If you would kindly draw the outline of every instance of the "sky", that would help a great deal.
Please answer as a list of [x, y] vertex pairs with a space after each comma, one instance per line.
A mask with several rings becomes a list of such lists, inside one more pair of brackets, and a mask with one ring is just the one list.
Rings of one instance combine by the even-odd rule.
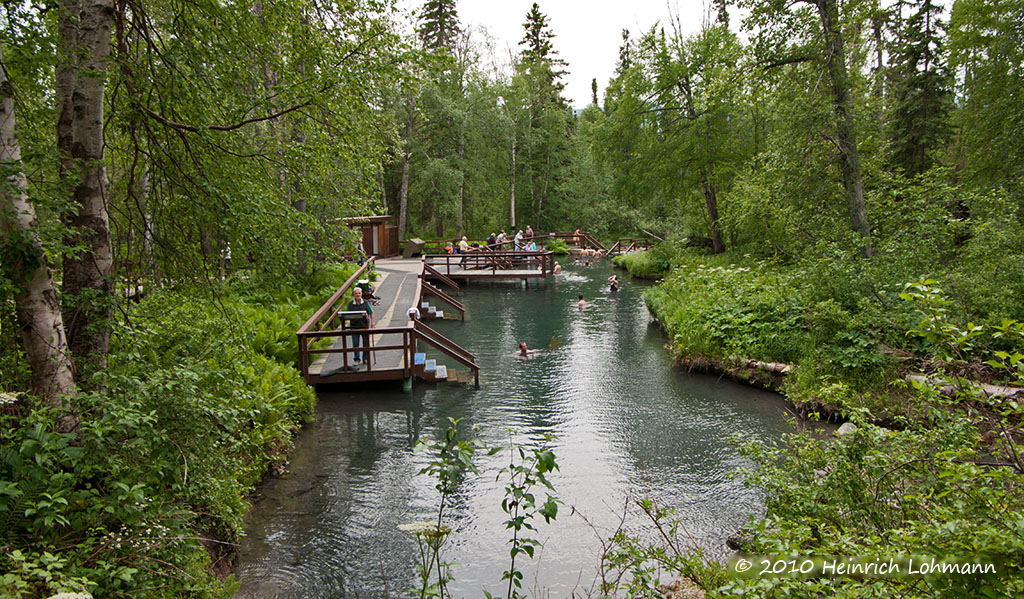
[[[698, 30], [706, 10], [704, 0], [536, 0], [542, 13], [547, 15], [550, 29], [555, 35], [553, 45], [559, 56], [568, 63], [568, 74], [563, 77], [566, 87], [563, 93], [573, 107], [582, 108], [591, 103], [591, 80], [597, 78], [599, 99], [603, 99], [603, 91], [612, 75], [618, 58], [622, 29], [629, 29], [634, 40], [656, 22], [668, 23], [670, 12], [678, 14], [684, 33], [692, 33]], [[482, 25], [495, 39], [498, 53], [507, 58], [509, 48], [514, 54], [519, 52], [518, 42], [524, 37], [523, 22], [534, 0], [458, 0], [457, 9], [462, 26], [472, 29]], [[406, 5], [418, 9], [422, 0], [406, 0]]]

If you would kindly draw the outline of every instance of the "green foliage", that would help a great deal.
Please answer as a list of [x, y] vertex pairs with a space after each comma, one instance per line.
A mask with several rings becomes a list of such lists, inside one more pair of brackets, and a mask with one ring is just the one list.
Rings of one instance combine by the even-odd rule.
[[554, 488], [545, 475], [558, 469], [555, 456], [549, 445], [555, 439], [552, 435], [544, 434], [542, 446], [528, 449], [510, 442], [509, 450], [510, 456], [509, 465], [499, 473], [498, 478], [506, 476], [505, 496], [502, 502], [502, 509], [509, 516], [505, 523], [507, 529], [512, 531], [509, 569], [503, 573], [502, 580], [508, 580], [507, 599], [522, 597], [523, 572], [516, 567], [517, 557], [524, 554], [530, 558], [534, 557], [535, 549], [541, 545], [538, 540], [525, 536], [536, 530], [532, 522], [537, 515], [542, 516], [546, 523], [557, 517], [559, 499], [548, 493], [543, 503], [539, 503], [533, 489], [539, 484], [553, 492]]
[[675, 244], [667, 243], [659, 243], [649, 250], [631, 252], [617, 256], [612, 259], [613, 264], [625, 268], [634, 276], [653, 279], [659, 278], [669, 273], [676, 255]]
[[310, 417], [316, 398], [294, 367], [295, 329], [353, 269], [350, 265], [308, 281], [321, 289], [315, 294], [282, 284], [259, 294], [246, 282], [248, 294], [223, 296], [219, 303], [166, 289], [153, 294], [131, 309], [128, 320], [116, 330], [103, 391], [79, 395], [71, 406], [81, 417], [82, 427], [77, 436], [52, 432], [59, 414], [28, 399], [16, 408], [24, 413], [0, 413], [0, 516], [5, 574], [0, 590], [16, 598], [66, 590], [86, 590], [116, 597], [154, 588], [147, 596], [229, 596], [232, 587], [209, 574], [210, 557], [199, 538], [231, 542], [240, 534], [249, 492], [266, 471], [282, 469], [294, 430]]
[[[404, 525], [400, 528], [416, 535], [420, 550], [420, 562], [417, 566], [420, 576], [420, 588], [416, 590], [420, 597], [448, 597], [447, 585], [453, 578], [449, 564], [441, 559], [441, 551], [452, 529], [442, 523], [445, 508], [467, 472], [480, 475], [472, 460], [477, 451], [484, 451], [491, 456], [503, 450], [500, 446], [487, 447], [482, 440], [475, 436], [467, 440], [459, 439], [458, 428], [459, 420], [449, 418], [450, 424], [441, 440], [420, 440], [414, 449], [418, 453], [428, 453], [431, 459], [419, 473], [436, 479], [439, 501], [436, 521]], [[555, 455], [550, 446], [555, 437], [546, 434], [538, 447], [527, 448], [513, 442], [509, 444], [510, 462], [498, 474], [498, 479], [506, 477], [505, 493], [501, 506], [508, 517], [505, 523], [507, 529], [512, 531], [509, 569], [503, 573], [502, 580], [508, 580], [508, 598], [521, 597], [523, 574], [516, 566], [518, 556], [524, 554], [531, 558], [540, 544], [538, 540], [525, 536], [536, 529], [532, 522], [539, 514], [547, 523], [557, 517], [559, 500], [549, 493], [542, 503], [538, 502], [534, 489], [538, 484], [555, 491], [546, 475], [558, 469]], [[490, 593], [485, 591], [485, 597], [491, 597]]]
[[890, 121], [893, 160], [910, 176], [921, 174], [937, 163], [951, 133], [949, 114], [952, 107], [952, 79], [942, 59], [944, 52], [943, 33], [946, 25], [941, 16], [942, 6], [927, 0], [915, 0], [906, 4], [913, 13], [904, 22], [894, 18], [896, 43], [892, 46], [892, 64], [890, 68], [895, 97]]
[[[769, 516], [757, 525], [754, 552], [783, 558], [816, 555], [884, 558], [917, 555], [995, 565], [996, 572], [977, 576], [931, 578], [926, 586], [916, 577], [871, 578], [845, 577], [828, 579], [774, 578], [770, 587], [765, 580], [733, 580], [719, 590], [724, 594], [750, 596], [811, 596], [825, 592], [835, 597], [896, 596], [1015, 597], [1024, 592], [1024, 570], [1020, 566], [1024, 548], [1024, 466], [1021, 462], [1020, 417], [1024, 412], [1016, 401], [980, 394], [961, 380], [939, 380], [940, 385], [952, 381], [953, 396], [928, 385], [914, 384], [915, 417], [898, 420], [899, 430], [889, 430], [873, 425], [871, 411], [848, 409], [847, 414], [856, 425], [851, 432], [826, 440], [808, 432], [790, 436], [781, 448], [751, 443], [742, 450], [756, 465], [748, 479], [766, 491]], [[951, 322], [946, 300], [930, 280], [910, 285], [903, 297], [915, 306], [921, 323], [911, 333], [927, 339], [934, 360], [947, 370], [985, 355], [978, 340], [984, 337], [1021, 339], [1024, 326], [1008, 320], [989, 330], [979, 326], [960, 327]], [[1023, 354], [997, 351], [989, 365], [1019, 374]]]
[[[713, 590], [725, 582], [723, 569], [720, 564], [704, 555], [704, 551], [671, 509], [662, 508], [650, 497], [632, 498], [627, 504], [619, 526], [603, 543], [600, 567], [600, 589], [602, 597], [631, 597], [652, 597], [659, 593], [658, 587], [671, 580], [692, 581], [703, 590]], [[630, 508], [637, 508], [642, 515], [644, 526], [625, 526]]]
[[690, 257], [666, 281], [663, 286], [649, 289], [644, 296], [652, 312], [667, 328], [680, 352], [686, 356], [700, 355], [723, 360], [731, 356], [785, 362], [794, 360], [800, 348], [808, 347], [810, 340], [802, 321], [803, 310], [796, 300], [784, 292], [789, 282], [778, 275], [760, 267], [731, 265], [713, 266], [713, 261], [699, 262]]
[[13, 297], [13, 292], [5, 294], [9, 289], [4, 278], [0, 277], [0, 295], [6, 295], [8, 299], [0, 300], [0, 374], [0, 392], [8, 392], [27, 388], [31, 374], [21, 346], [20, 329], [17, 325], [17, 319]]
[[566, 242], [561, 239], [552, 239], [545, 242], [544, 250], [552, 252], [556, 255], [567, 255], [569, 252]]
[[417, 591], [421, 599], [427, 597], [450, 597], [446, 584], [454, 579], [451, 570], [451, 563], [442, 560], [441, 551], [451, 531], [444, 523], [444, 511], [467, 471], [479, 475], [479, 471], [473, 463], [474, 454], [478, 451], [485, 451], [492, 455], [501, 448], [488, 448], [480, 438], [475, 436], [468, 440], [459, 439], [458, 426], [460, 420], [449, 418], [450, 425], [445, 431], [443, 440], [419, 440], [413, 450], [417, 453], [427, 453], [431, 459], [417, 474], [430, 476], [438, 481], [435, 487], [439, 494], [439, 499], [436, 520], [432, 522], [414, 523], [401, 527], [416, 536], [420, 552], [420, 563], [416, 565], [420, 576], [420, 587]]

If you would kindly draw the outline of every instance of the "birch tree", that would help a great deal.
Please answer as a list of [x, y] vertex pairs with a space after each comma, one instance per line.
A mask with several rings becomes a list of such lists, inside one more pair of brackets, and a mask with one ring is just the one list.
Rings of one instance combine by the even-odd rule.
[[[75, 384], [58, 294], [54, 284], [51, 268], [40, 239], [34, 204], [28, 194], [28, 188], [22, 164], [20, 147], [16, 133], [16, 119], [13, 93], [0, 47], [0, 154], [0, 166], [3, 170], [3, 182], [0, 194], [0, 249], [5, 273], [14, 283], [17, 316], [26, 356], [31, 367], [31, 391], [56, 406], [63, 407], [63, 398], [75, 394]], [[72, 429], [76, 424], [73, 419], [65, 422], [63, 428]]]
[[87, 374], [105, 369], [110, 339], [110, 323], [113, 307], [112, 254], [108, 214], [109, 188], [104, 157], [104, 93], [114, 17], [113, 0], [64, 0], [59, 9], [58, 34], [61, 61], [56, 72], [56, 95], [58, 100], [57, 141], [61, 157], [61, 174], [71, 192], [72, 207], [61, 216], [68, 228], [66, 243], [72, 250], [63, 262], [63, 311], [68, 330], [68, 341], [79, 371]]

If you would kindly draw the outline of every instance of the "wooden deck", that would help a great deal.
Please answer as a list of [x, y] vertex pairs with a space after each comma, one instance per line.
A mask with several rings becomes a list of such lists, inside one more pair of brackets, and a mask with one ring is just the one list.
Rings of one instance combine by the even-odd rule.
[[[375, 283], [375, 295], [382, 299], [373, 307], [375, 326], [369, 329], [346, 328], [344, 317], [347, 293], [365, 273], [365, 267], [350, 278], [298, 331], [301, 368], [307, 383], [314, 385], [365, 381], [406, 379], [414, 376], [427, 380], [441, 379], [478, 382], [478, 369], [473, 355], [439, 334], [424, 323], [410, 320], [409, 309], [417, 306], [425, 318], [438, 317], [442, 311], [420, 307], [425, 287], [429, 287], [432, 296], [437, 297], [453, 308], [452, 314], [464, 314], [462, 306], [445, 292], [424, 282], [421, 275], [424, 268], [422, 259], [395, 259], [375, 261], [375, 269], [381, 276]], [[466, 372], [457, 372], [426, 358], [418, 349], [419, 344], [431, 346], [466, 368]], [[355, 355], [365, 351], [370, 355], [369, 364], [356, 364]], [[356, 337], [367, 337], [369, 348], [354, 347]], [[323, 347], [322, 339], [334, 339], [330, 347]]]
[[501, 251], [480, 249], [463, 254], [430, 254], [423, 257], [425, 263], [440, 273], [452, 279], [472, 280], [517, 279], [544, 278], [553, 274], [554, 256], [553, 252]]

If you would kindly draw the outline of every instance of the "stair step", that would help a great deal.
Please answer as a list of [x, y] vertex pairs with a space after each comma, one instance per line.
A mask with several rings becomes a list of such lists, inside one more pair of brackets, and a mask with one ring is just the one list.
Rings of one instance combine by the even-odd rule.
[[435, 371], [436, 367], [436, 359], [429, 359], [424, 361], [424, 372], [430, 372]]
[[437, 311], [435, 307], [431, 306], [428, 309], [428, 313], [431, 314], [435, 314]]
[[425, 353], [418, 352], [414, 354], [414, 365], [419, 366], [424, 365], [425, 359]]
[[444, 318], [444, 312], [442, 311], [436, 311], [435, 313], [435, 317], [438, 318]]
[[422, 301], [421, 304], [421, 309], [427, 309], [430, 307], [428, 302], [426, 301]]
[[436, 367], [435, 380], [445, 380], [448, 378], [447, 369], [446, 365], [440, 365]]

